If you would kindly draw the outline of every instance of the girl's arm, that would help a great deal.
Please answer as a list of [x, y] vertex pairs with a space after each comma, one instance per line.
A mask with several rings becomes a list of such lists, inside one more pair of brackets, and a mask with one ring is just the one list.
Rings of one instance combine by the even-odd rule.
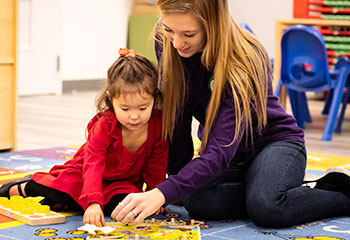
[[111, 143], [111, 139], [110, 134], [111, 124], [107, 118], [102, 115], [96, 122], [89, 130], [89, 132], [84, 154], [84, 162], [82, 175], [83, 181], [83, 185], [80, 198], [79, 199], [82, 207], [85, 211], [91, 203], [97, 203], [101, 206], [103, 206], [102, 179], [103, 173], [105, 169], [107, 148]]
[[159, 139], [154, 143], [153, 147], [152, 152], [147, 162], [143, 172], [143, 178], [147, 185], [147, 190], [150, 190], [165, 180], [166, 171], [168, 159], [168, 143], [167, 141], [163, 141]]
[[96, 203], [91, 203], [87, 209], [85, 210], [83, 218], [83, 224], [93, 224], [97, 226], [101, 226], [100, 225], [104, 226], [106, 225], [103, 212], [100, 204]]
[[152, 142], [152, 148], [150, 153], [148, 159], [146, 159], [142, 174], [143, 179], [147, 185], [147, 190], [150, 190], [165, 180], [166, 171], [168, 162], [168, 148], [169, 146], [168, 141], [163, 141], [161, 134], [162, 129], [161, 118], [162, 117], [160, 113], [154, 113], [149, 123], [150, 125], [150, 131], [149, 136]]

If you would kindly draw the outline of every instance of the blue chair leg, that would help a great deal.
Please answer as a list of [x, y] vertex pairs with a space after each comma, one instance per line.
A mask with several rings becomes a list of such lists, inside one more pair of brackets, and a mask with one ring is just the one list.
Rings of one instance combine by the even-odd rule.
[[323, 114], [325, 115], [329, 113], [329, 109], [333, 98], [333, 94], [334, 90], [332, 89], [330, 90], [329, 90], [325, 100], [325, 103], [322, 113]]
[[283, 80], [279, 79], [275, 90], [274, 93], [274, 95], [279, 96], [281, 89], [282, 83], [281, 83], [282, 81]]
[[338, 118], [338, 120], [336, 125], [335, 132], [340, 133], [341, 131], [341, 127], [345, 112], [348, 101], [349, 103], [350, 93], [350, 87], [348, 87], [347, 89], [346, 87], [346, 92], [344, 96], [342, 104], [343, 104], [342, 107], [340, 114]]
[[328, 141], [332, 140], [332, 135], [334, 131], [335, 125], [336, 120], [340, 104], [342, 100], [343, 93], [346, 82], [347, 77], [350, 71], [349, 67], [348, 69], [344, 67], [341, 69], [337, 79], [337, 82], [334, 89], [334, 95], [332, 100], [331, 101], [331, 105], [326, 124], [321, 140], [324, 141]]
[[312, 121], [312, 119], [309, 111], [308, 104], [305, 92], [298, 92], [298, 99], [299, 97], [298, 106], [300, 108], [302, 108], [302, 112], [303, 120], [306, 122], [311, 123]]
[[304, 129], [304, 109], [299, 107], [300, 106], [301, 99], [299, 95], [298, 97], [298, 92], [293, 90], [288, 89], [288, 93], [292, 109], [293, 115], [296, 120], [297, 124], [300, 128]]

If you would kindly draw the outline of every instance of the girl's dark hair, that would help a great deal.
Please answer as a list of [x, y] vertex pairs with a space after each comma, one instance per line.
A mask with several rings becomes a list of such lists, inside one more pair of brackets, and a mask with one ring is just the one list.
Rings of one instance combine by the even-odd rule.
[[153, 110], [159, 110], [161, 105], [161, 95], [158, 89], [158, 74], [157, 67], [144, 56], [137, 54], [133, 54], [131, 55], [121, 56], [108, 68], [108, 76], [106, 85], [97, 96], [95, 102], [97, 109], [97, 111], [102, 113], [107, 110], [114, 111], [111, 99], [118, 97], [122, 94], [133, 93], [137, 91], [140, 93], [147, 93], [154, 96], [154, 106]]

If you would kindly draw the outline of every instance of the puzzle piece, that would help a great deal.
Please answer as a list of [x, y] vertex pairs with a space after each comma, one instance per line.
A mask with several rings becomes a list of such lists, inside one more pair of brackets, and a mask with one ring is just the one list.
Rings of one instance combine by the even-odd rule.
[[65, 223], [65, 216], [50, 210], [50, 207], [46, 205], [42, 205], [38, 202], [33, 201], [31, 198], [24, 198], [20, 196], [13, 196], [9, 199], [5, 197], [0, 197], [0, 213], [6, 216], [22, 222], [33, 226], [40, 225], [44, 225], [61, 223]]
[[83, 226], [78, 228], [78, 230], [81, 230], [86, 231], [90, 234], [94, 235], [99, 231], [103, 233], [104, 234], [108, 234], [114, 231], [116, 229], [114, 228], [109, 226], [101, 227], [97, 227], [96, 225], [92, 224], [86, 224]]

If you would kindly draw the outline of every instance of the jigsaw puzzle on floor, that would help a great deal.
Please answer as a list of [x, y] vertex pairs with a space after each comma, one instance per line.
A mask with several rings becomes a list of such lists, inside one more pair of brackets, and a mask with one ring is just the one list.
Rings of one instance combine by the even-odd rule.
[[[90, 234], [85, 230], [81, 228], [83, 223], [83, 212], [59, 212], [59, 216], [64, 216], [65, 223], [55, 223], [51, 222], [47, 225], [39, 225], [29, 222], [23, 223], [27, 220], [18, 221], [10, 217], [10, 212], [0, 215], [0, 240], [65, 240], [106, 239], [187, 239], [193, 240], [198, 239], [208, 240], [215, 239], [226, 239], [239, 240], [243, 239], [256, 240], [274, 239], [295, 240], [350, 240], [350, 217], [326, 219], [284, 229], [271, 229], [259, 227], [254, 224], [248, 219], [241, 219], [234, 221], [194, 221], [194, 225], [191, 225], [191, 218], [183, 206], [169, 205], [163, 215], [153, 216], [146, 221], [151, 221], [152, 226], [136, 229], [132, 226], [124, 226], [120, 223], [109, 221], [108, 226], [119, 226], [122, 231], [113, 229], [114, 232], [105, 234]], [[0, 153], [0, 184], [21, 178], [37, 171], [48, 171], [53, 165], [60, 164], [72, 157], [80, 146], [69, 146], [67, 147], [58, 147], [45, 149]], [[329, 166], [340, 166], [350, 170], [350, 158], [313, 154], [308, 154], [307, 174], [321, 175]], [[156, 219], [154, 224], [152, 218]], [[110, 216], [106, 216], [107, 221]]]
[[82, 227], [78, 228], [78, 230], [83, 230], [88, 232], [87, 240], [100, 239], [163, 239], [186, 240], [197, 240], [201, 239], [200, 230], [199, 226], [194, 223], [190, 224], [185, 221], [172, 219], [170, 221], [164, 220], [160, 220], [153, 218], [147, 220], [142, 224], [135, 226], [129, 224], [115, 223], [107, 223], [107, 227], [96, 227], [95, 225], [91, 225], [87, 224]]

